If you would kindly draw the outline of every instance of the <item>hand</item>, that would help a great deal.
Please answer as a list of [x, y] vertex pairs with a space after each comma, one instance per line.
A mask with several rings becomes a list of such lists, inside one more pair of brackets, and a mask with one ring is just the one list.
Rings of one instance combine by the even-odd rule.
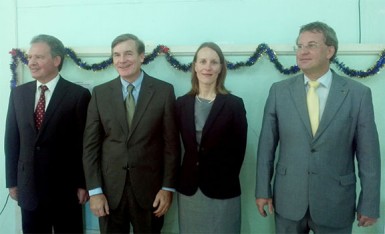
[[96, 217], [100, 217], [104, 216], [109, 215], [109, 208], [107, 200], [104, 194], [98, 194], [90, 197], [90, 208], [92, 212]]
[[164, 215], [168, 210], [171, 204], [173, 195], [173, 192], [164, 190], [160, 190], [157, 194], [153, 203], [153, 207], [156, 208], [157, 208], [154, 212], [155, 216], [159, 218], [160, 217]]
[[84, 205], [89, 199], [89, 196], [87, 190], [80, 188], [78, 188], [77, 192], [77, 196], [79, 201], [79, 205], [80, 204]]
[[9, 188], [9, 194], [12, 199], [16, 201], [18, 200], [18, 192], [17, 187], [11, 187], [13, 188]]
[[256, 204], [258, 208], [259, 214], [260, 212], [261, 216], [266, 217], [267, 215], [267, 214], [264, 208], [267, 204], [268, 206], [270, 215], [271, 213], [272, 215], [274, 210], [272, 198], [257, 198], [256, 200]]
[[358, 226], [367, 227], [373, 225], [375, 222], [376, 224], [377, 219], [375, 218], [371, 218], [367, 216], [362, 215], [358, 213], [357, 216]]

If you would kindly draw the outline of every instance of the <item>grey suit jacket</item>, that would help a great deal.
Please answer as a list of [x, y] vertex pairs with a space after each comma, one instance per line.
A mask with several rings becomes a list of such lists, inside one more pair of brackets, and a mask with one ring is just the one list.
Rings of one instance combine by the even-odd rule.
[[175, 115], [175, 98], [173, 86], [167, 83], [144, 74], [139, 96], [136, 104], [136, 108], [132, 122], [132, 130], [128, 131], [121, 81], [119, 77], [111, 81], [94, 88], [88, 110], [84, 141], [83, 163], [88, 190], [101, 187], [108, 200], [110, 208], [114, 209], [118, 206], [123, 192], [127, 172], [126, 168], [128, 169], [131, 182], [136, 198], [142, 207], [151, 209], [157, 192], [163, 187], [176, 188], [176, 175], [180, 160], [180, 144]]
[[[257, 175], [256, 198], [268, 198], [273, 197], [276, 212], [287, 219], [296, 220], [302, 219], [309, 207], [311, 216], [317, 224], [335, 227], [346, 227], [353, 222], [356, 210], [363, 215], [375, 218], [379, 217], [380, 183], [380, 156], [378, 135], [374, 119], [371, 92], [369, 88], [355, 81], [340, 76], [333, 72], [332, 82], [325, 108], [319, 127], [313, 138], [311, 131], [310, 122], [307, 111], [305, 86], [303, 74], [274, 84], [272, 86], [266, 103], [259, 143], [257, 159]], [[355, 158], [358, 164], [358, 173], [361, 184], [361, 189], [356, 209], [356, 185]], [[271, 188], [271, 181], [275, 171], [274, 192]], [[275, 152], [278, 147], [279, 157], [275, 160]]]

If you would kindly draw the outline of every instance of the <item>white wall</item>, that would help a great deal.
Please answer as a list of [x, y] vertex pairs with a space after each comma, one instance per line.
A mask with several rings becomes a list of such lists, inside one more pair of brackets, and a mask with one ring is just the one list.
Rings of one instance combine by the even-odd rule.
[[[0, 86], [3, 90], [0, 95], [0, 145], [3, 149], [4, 128], [6, 111], [8, 103], [10, 73], [9, 68], [10, 56], [7, 52], [13, 48], [28, 48], [30, 39], [40, 33], [52, 34], [60, 38], [67, 47], [78, 48], [90, 47], [99, 48], [109, 48], [112, 39], [119, 34], [127, 32], [136, 34], [149, 45], [165, 44], [172, 49], [179, 46], [190, 49], [204, 41], [214, 41], [222, 45], [244, 46], [265, 43], [272, 45], [282, 44], [287, 47], [294, 44], [300, 26], [311, 21], [319, 20], [327, 23], [336, 30], [341, 46], [354, 43], [373, 44], [383, 44], [385, 50], [385, 29], [382, 22], [385, 17], [385, 2], [381, 0], [373, 0], [361, 1], [361, 21], [359, 19], [358, 0], [326, 0], [322, 1], [306, 0], [271, 0], [267, 1], [251, 0], [135, 0], [128, 1], [120, 0], [104, 1], [100, 0], [1, 0], [0, 5], [0, 15], [2, 24], [0, 50]], [[265, 57], [251, 67], [230, 71], [225, 85], [235, 94], [244, 98], [249, 124], [248, 144], [245, 161], [242, 169], [241, 176], [243, 193], [242, 198], [242, 233], [270, 233], [273, 226], [273, 218], [262, 219], [258, 214], [254, 202], [256, 148], [264, 102], [267, 96], [268, 89], [273, 82], [288, 78], [278, 72]], [[162, 57], [158, 57], [155, 61], [144, 67], [144, 71], [174, 84], [178, 96], [184, 94], [189, 88], [189, 74], [173, 69]], [[385, 115], [385, 73], [383, 71], [376, 76], [358, 80], [372, 88], [378, 128], [381, 140], [381, 147], [384, 155]], [[76, 67], [68, 58], [62, 75], [73, 81], [85, 81], [96, 84], [112, 78], [117, 73], [112, 69], [99, 72], [84, 71]], [[20, 233], [20, 217], [18, 207], [10, 200], [4, 212], [0, 217], [0, 233]], [[366, 69], [376, 61], [378, 55], [372, 54], [348, 55], [343, 53], [339, 57], [349, 66], [356, 69]], [[382, 194], [381, 205], [381, 218], [377, 225], [369, 229], [355, 228], [354, 233], [379, 233], [383, 231], [385, 199]], [[176, 233], [176, 210], [174, 206], [166, 219], [164, 231]], [[295, 64], [293, 55], [279, 55], [280, 61], [287, 67]], [[0, 178], [0, 209], [6, 198], [5, 180]], [[246, 61], [251, 52], [236, 56], [226, 56], [231, 61]], [[91, 63], [98, 62], [106, 58], [98, 55], [94, 57], [83, 57]], [[4, 153], [0, 150], [0, 175], [4, 175]], [[185, 62], [191, 62], [191, 55], [177, 57]], [[96, 220], [92, 217], [88, 224], [95, 225]], [[359, 27], [361, 22], [361, 38]], [[24, 77], [28, 79], [28, 71]]]
[[[148, 43], [175, 45], [199, 44], [203, 41], [210, 40], [223, 44], [252, 44], [264, 42], [271, 44], [294, 43], [299, 26], [314, 20], [321, 20], [331, 25], [338, 32], [340, 43], [359, 43], [359, 37], [358, 0], [325, 0], [321, 1], [309, 0], [271, 0], [267, 1], [257, 0], [132, 0], [92, 0], [18, 0], [18, 27], [19, 36], [18, 40], [21, 46], [26, 46], [32, 36], [43, 32], [55, 35], [63, 40], [65, 44], [73, 46], [103, 46], [108, 45], [116, 35], [125, 32], [131, 32], [138, 35]], [[385, 43], [385, 33], [383, 29], [384, 9], [384, 2], [380, 0], [361, 0], [362, 43]]]
[[[8, 189], [5, 188], [5, 166], [3, 148], [4, 131], [6, 111], [8, 104], [9, 90], [9, 82], [11, 78], [11, 73], [9, 67], [11, 61], [8, 52], [13, 48], [18, 48], [17, 39], [16, 10], [16, 3], [12, 0], [2, 0], [0, 3], [0, 12], [1, 32], [0, 55], [0, 85], [1, 89], [0, 96], [0, 166], [0, 212], [3, 207], [8, 195]], [[0, 233], [20, 233], [20, 214], [18, 206], [9, 198], [8, 203], [0, 217]]]

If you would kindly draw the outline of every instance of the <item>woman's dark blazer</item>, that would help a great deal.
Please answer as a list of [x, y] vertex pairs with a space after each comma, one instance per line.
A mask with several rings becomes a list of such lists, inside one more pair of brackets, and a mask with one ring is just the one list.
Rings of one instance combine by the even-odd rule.
[[184, 148], [184, 154], [179, 176], [179, 182], [178, 191], [183, 194], [189, 196], [195, 194], [198, 188], [207, 196], [211, 198], [224, 199], [235, 197], [241, 194], [239, 175], [244, 158], [247, 138], [247, 124], [246, 113], [242, 99], [231, 94], [224, 95], [218, 94], [214, 102], [203, 129], [200, 147], [196, 140], [195, 115], [194, 109], [195, 103], [195, 96], [187, 94], [177, 99], [177, 114], [178, 124]]

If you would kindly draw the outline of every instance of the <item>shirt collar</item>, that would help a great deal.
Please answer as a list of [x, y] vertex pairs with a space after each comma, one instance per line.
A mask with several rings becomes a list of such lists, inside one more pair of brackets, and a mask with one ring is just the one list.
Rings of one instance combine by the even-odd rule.
[[[329, 88], [331, 84], [332, 78], [332, 73], [330, 69], [326, 72], [326, 73], [316, 80], [321, 84], [319, 85], [322, 85], [324, 87]], [[310, 80], [305, 74], [304, 76], [304, 84], [307, 85], [307, 84]]]
[[44, 84], [37, 80], [36, 84], [37, 88], [37, 91], [41, 85], [43, 85], [47, 86], [48, 90], [51, 92], [53, 92], [59, 80], [60, 76], [59, 72], [56, 77], [55, 77], [51, 80], [48, 82]]
[[138, 80], [137, 78], [134, 82], [130, 83], [122, 78], [123, 77], [120, 77], [121, 83], [125, 90], [129, 84], [130, 84], [134, 85], [134, 89], [140, 90], [141, 85], [144, 77], [144, 74], [142, 70], [138, 78]]

